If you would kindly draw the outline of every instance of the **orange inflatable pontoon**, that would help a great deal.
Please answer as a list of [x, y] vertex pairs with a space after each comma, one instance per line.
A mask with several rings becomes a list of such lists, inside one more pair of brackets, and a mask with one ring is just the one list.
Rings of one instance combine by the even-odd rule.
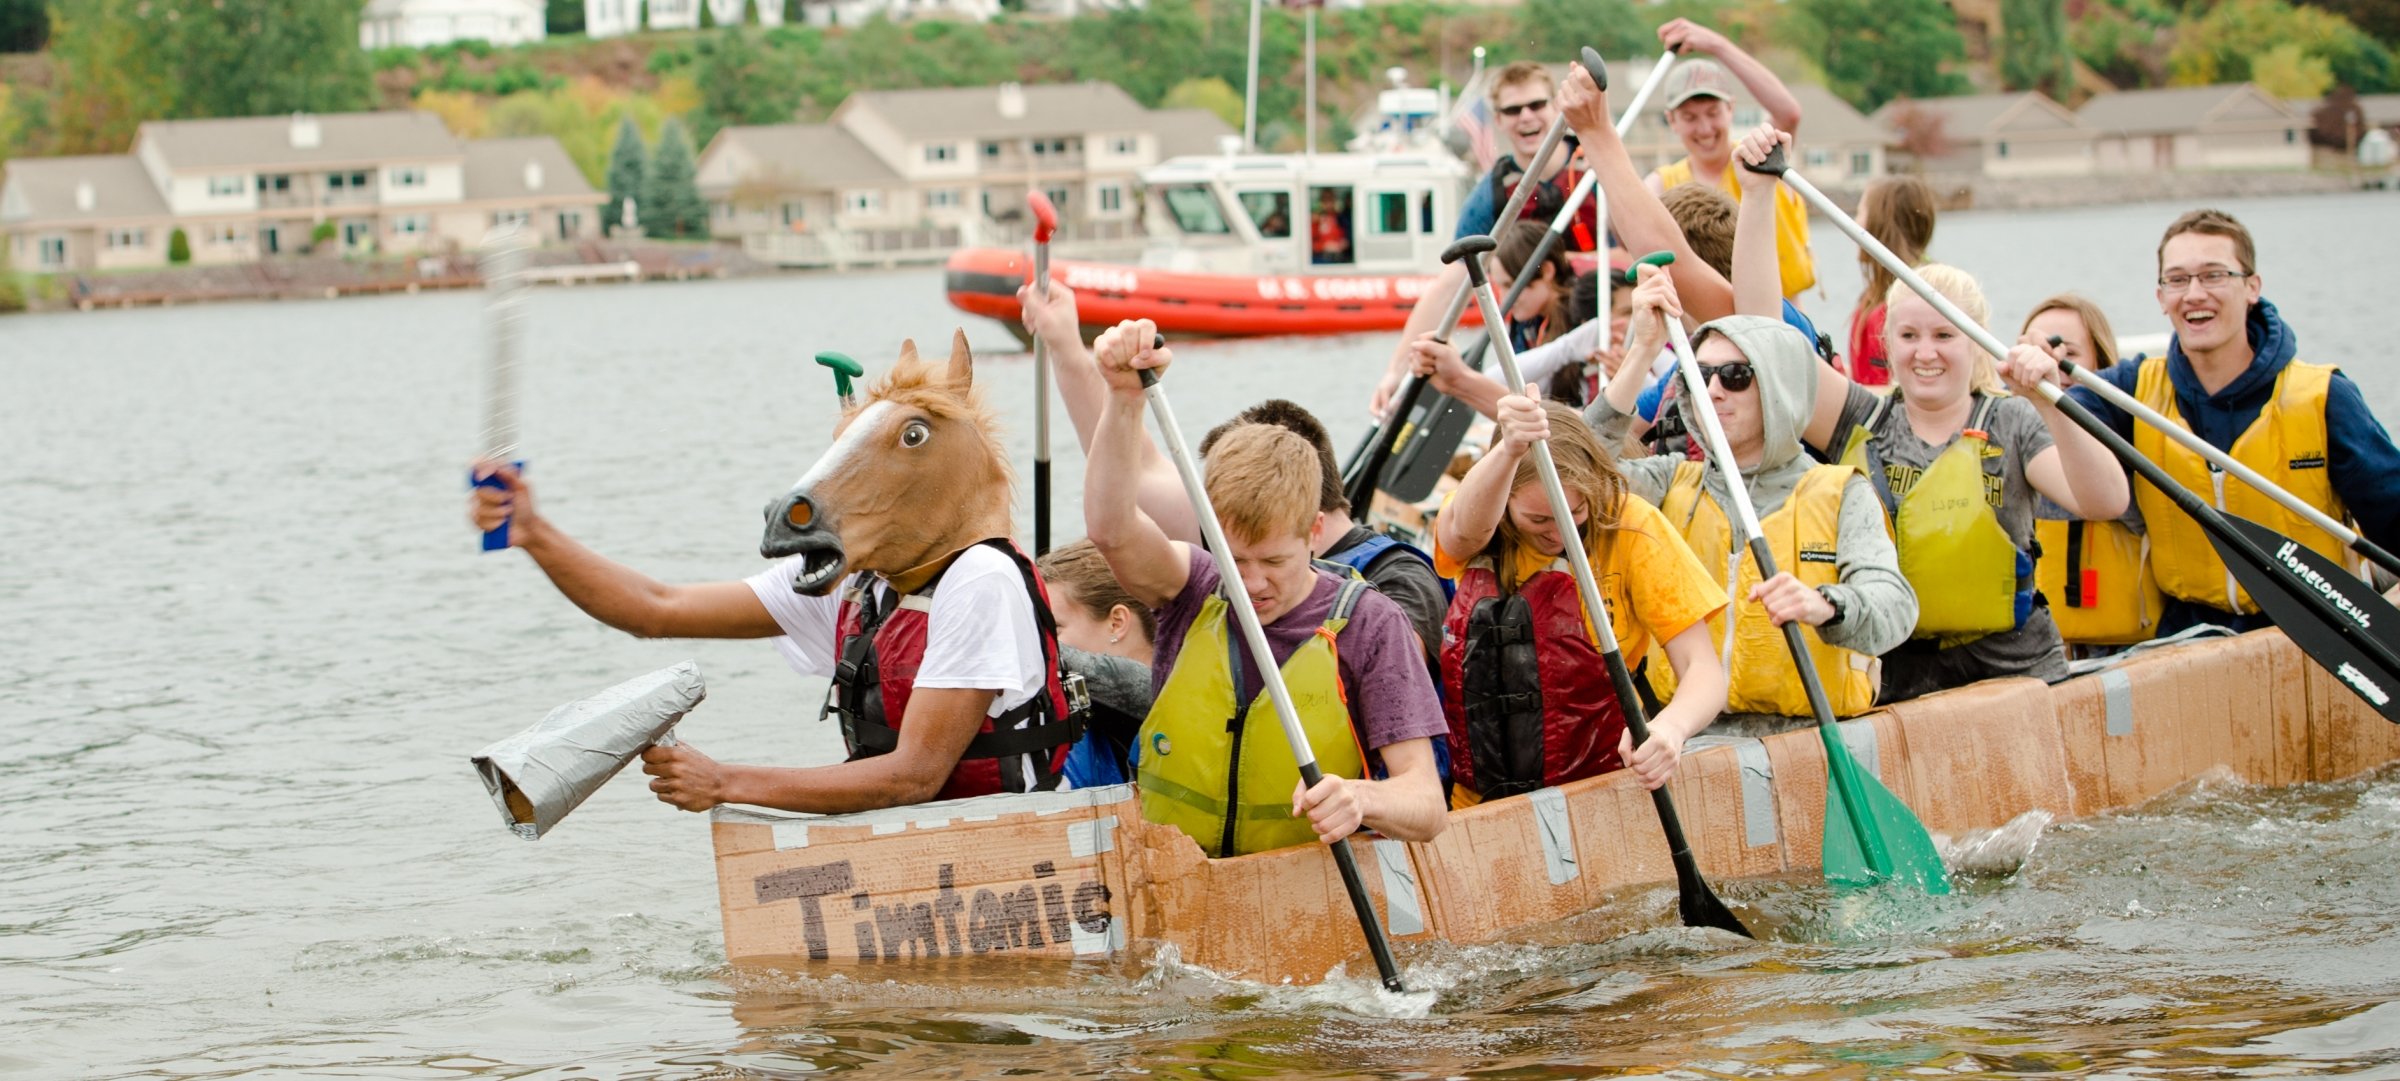
[[[1151, 318], [1166, 335], [1219, 337], [1329, 334], [1400, 329], [1433, 279], [1433, 275], [1353, 274], [1271, 275], [1182, 273], [1118, 264], [1052, 259], [1049, 268], [1053, 280], [1076, 291], [1079, 318], [1086, 327], [1106, 327], [1126, 319]], [[972, 248], [957, 251], [945, 266], [945, 290], [954, 307], [1018, 328], [1021, 309], [1015, 293], [1031, 277], [1031, 256], [1016, 249]], [[1480, 321], [1470, 306], [1464, 323]]]

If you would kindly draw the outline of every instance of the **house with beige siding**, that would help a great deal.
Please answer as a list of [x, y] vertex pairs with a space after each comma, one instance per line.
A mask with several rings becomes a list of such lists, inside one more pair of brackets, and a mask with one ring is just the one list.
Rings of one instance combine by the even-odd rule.
[[2251, 83], [2122, 91], [2093, 97], [2077, 115], [2095, 134], [2097, 171], [2107, 174], [2184, 171], [2304, 169], [2309, 166], [2308, 117]]
[[0, 224], [19, 270], [54, 271], [166, 265], [169, 234], [182, 229], [194, 264], [236, 263], [311, 249], [319, 226], [331, 226], [332, 243], [349, 252], [469, 249], [499, 220], [527, 222], [548, 242], [569, 242], [596, 236], [602, 195], [592, 189], [553, 138], [459, 141], [429, 112], [386, 112], [149, 122], [140, 125], [130, 154], [71, 158], [23, 158], [10, 161], [0, 184]]
[[1938, 178], [1967, 179], [1979, 177], [2005, 179], [2089, 176], [2094, 172], [2095, 133], [2064, 106], [2037, 91], [1922, 99], [1902, 99], [1887, 103], [1871, 116], [1876, 126], [1887, 134], [1893, 171], [1920, 171]]
[[824, 123], [731, 127], [720, 132], [698, 158], [697, 185], [711, 205], [713, 235], [740, 242], [752, 256], [790, 266], [937, 262], [960, 246], [1016, 243], [1028, 235], [1027, 192], [1042, 190], [1058, 210], [1062, 243], [1132, 241], [1139, 235], [1138, 173], [1168, 156], [1213, 152], [1219, 137], [1232, 133], [1221, 121], [1198, 110], [1151, 112], [1111, 83], [1078, 84], [857, 92]]

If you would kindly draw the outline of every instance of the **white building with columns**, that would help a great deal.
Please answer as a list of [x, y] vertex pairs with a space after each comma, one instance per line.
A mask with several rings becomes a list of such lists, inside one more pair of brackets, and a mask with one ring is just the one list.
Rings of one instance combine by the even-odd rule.
[[370, 0], [360, 17], [360, 39], [362, 48], [408, 47], [423, 48], [464, 40], [482, 40], [496, 46], [512, 46], [541, 41], [547, 36], [544, 0]]

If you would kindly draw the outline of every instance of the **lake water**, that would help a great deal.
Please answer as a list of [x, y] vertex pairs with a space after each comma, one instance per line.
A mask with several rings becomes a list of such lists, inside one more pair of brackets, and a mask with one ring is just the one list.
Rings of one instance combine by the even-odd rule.
[[[639, 642], [584, 619], [518, 553], [480, 555], [462, 517], [463, 463], [477, 447], [482, 298], [460, 294], [0, 318], [0, 718], [15, 744], [0, 773], [0, 1074], [31, 1077], [785, 1077], [852, 1069], [884, 1076], [1324, 1074], [1546, 1078], [1657, 1070], [1688, 1076], [2086, 1075], [2176, 1077], [2299, 1074], [2400, 1077], [2400, 772], [2276, 792], [2205, 780], [2133, 813], [2051, 828], [2021, 875], [1898, 912], [1838, 899], [1809, 880], [1721, 884], [1776, 932], [1760, 944], [1593, 918], [1518, 943], [1409, 953], [1408, 980], [1440, 993], [1413, 1017], [1379, 1017], [1356, 980], [1305, 990], [1227, 983], [1181, 966], [1078, 971], [1053, 986], [738, 976], [724, 966], [707, 828], [622, 777], [539, 844], [504, 832], [465, 758], [565, 701], [686, 657], [708, 674], [711, 698], [683, 727], [688, 739], [728, 759], [808, 764], [838, 758], [838, 736], [809, 718], [821, 693], [757, 642]], [[546, 513], [596, 549], [666, 580], [724, 579], [757, 569], [758, 511], [826, 447], [834, 396], [812, 353], [838, 348], [880, 369], [907, 334], [936, 352], [957, 323], [931, 271], [540, 291], [530, 301], [525, 447]], [[2268, 292], [2298, 328], [2304, 358], [2340, 361], [2386, 418], [2400, 415], [2400, 377], [2384, 349], [2400, 198], [2364, 195], [2231, 204], [2259, 234]], [[2102, 301], [2127, 332], [2151, 328], [2151, 252], [2173, 206], [1945, 218], [1935, 252], [1982, 274], [2004, 330], [2040, 295], [2075, 287]], [[1285, 395], [1321, 411], [1348, 448], [1388, 336], [1190, 345], [1168, 385], [1193, 434], [1262, 396]], [[966, 332], [1029, 460], [1030, 365], [999, 325], [971, 320]], [[1820, 226], [1821, 316], [1839, 328], [1856, 280], [1847, 244]], [[1074, 537], [1082, 466], [1058, 415], [1059, 538]]]

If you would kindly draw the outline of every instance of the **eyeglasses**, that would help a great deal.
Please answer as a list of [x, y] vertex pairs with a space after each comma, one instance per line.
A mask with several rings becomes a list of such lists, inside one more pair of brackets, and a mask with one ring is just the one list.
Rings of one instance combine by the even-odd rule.
[[2170, 293], [2183, 293], [2195, 280], [2206, 290], [2214, 291], [2234, 280], [2248, 277], [2247, 272], [2221, 268], [2211, 268], [2195, 274], [2177, 272], [2164, 275], [2157, 280], [2158, 287]]
[[1717, 365], [1698, 365], [1704, 383], [1713, 378], [1728, 392], [1737, 393], [1751, 388], [1755, 378], [1755, 369], [1751, 363], [1744, 361]]
[[1514, 105], [1500, 106], [1497, 111], [1504, 117], [1513, 118], [1529, 110], [1537, 112], [1547, 109], [1550, 104], [1550, 99], [1544, 98]]

